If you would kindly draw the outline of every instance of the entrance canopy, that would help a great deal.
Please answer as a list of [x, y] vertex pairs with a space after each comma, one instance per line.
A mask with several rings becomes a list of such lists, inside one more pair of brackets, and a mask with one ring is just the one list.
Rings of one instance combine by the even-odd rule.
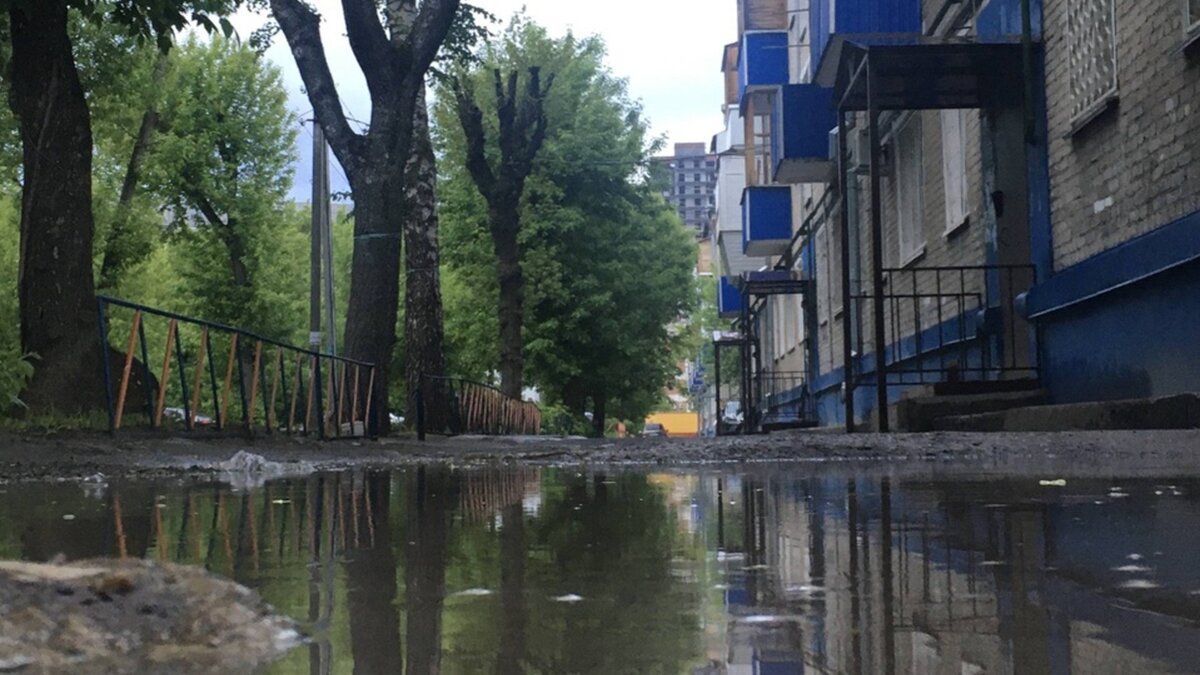
[[901, 110], [981, 108], [1022, 97], [1022, 46], [1017, 38], [933, 37], [916, 34], [842, 34], [833, 37], [818, 68], [815, 81], [822, 86], [835, 88], [834, 103], [842, 111], [868, 110], [868, 63], [875, 87], [870, 96], [876, 110]]

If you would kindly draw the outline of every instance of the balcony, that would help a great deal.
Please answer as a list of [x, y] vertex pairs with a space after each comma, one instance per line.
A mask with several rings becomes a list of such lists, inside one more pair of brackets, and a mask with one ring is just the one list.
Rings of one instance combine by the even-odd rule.
[[754, 257], [767, 257], [781, 255], [787, 251], [792, 237], [792, 222], [791, 189], [786, 186], [751, 186], [744, 190], [742, 200], [742, 246], [744, 254]]
[[784, 85], [775, 97], [770, 126], [771, 157], [776, 161], [772, 171], [774, 182], [786, 184], [827, 182], [831, 174], [832, 163], [829, 156], [829, 133], [837, 124], [833, 101], [833, 91], [813, 84]]
[[736, 318], [740, 316], [742, 309], [742, 297], [740, 289], [736, 286], [732, 278], [722, 275], [719, 280], [717, 304], [718, 302], [718, 316], [721, 318]]
[[746, 94], [765, 87], [776, 87], [787, 83], [789, 78], [788, 51], [788, 33], [784, 31], [749, 31], [743, 34], [738, 56], [738, 99], [743, 101]]
[[868, 33], [922, 33], [921, 0], [810, 0], [810, 32], [814, 65], [822, 61], [831, 37], [835, 34]]

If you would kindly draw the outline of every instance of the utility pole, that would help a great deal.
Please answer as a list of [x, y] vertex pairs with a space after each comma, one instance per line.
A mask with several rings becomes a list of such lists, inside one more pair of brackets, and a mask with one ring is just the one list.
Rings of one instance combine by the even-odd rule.
[[311, 218], [310, 277], [310, 347], [315, 351], [319, 351], [322, 342], [321, 290], [322, 268], [322, 245], [324, 238], [324, 229], [323, 221], [326, 211], [322, 205], [327, 203], [328, 198], [327, 167], [328, 160], [324, 135], [320, 126], [314, 119], [313, 124], [313, 156]]
[[338, 355], [338, 344], [335, 305], [332, 224], [330, 197], [330, 183], [328, 154], [322, 134], [322, 145], [320, 162], [322, 179], [324, 190], [320, 202], [324, 263], [325, 304], [328, 353], [334, 356]]

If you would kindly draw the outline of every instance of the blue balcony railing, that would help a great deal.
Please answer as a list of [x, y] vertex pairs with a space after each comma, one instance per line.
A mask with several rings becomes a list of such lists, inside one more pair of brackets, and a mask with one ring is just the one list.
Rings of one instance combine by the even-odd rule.
[[787, 184], [798, 183], [824, 182], [829, 179], [831, 164], [829, 156], [829, 133], [837, 124], [833, 101], [833, 90], [822, 88], [815, 84], [794, 84], [783, 86], [775, 99], [775, 105], [771, 118], [771, 138], [774, 182]]
[[742, 200], [742, 234], [743, 252], [747, 255], [755, 257], [767, 257], [785, 254], [790, 244], [792, 235], [792, 226], [791, 189], [787, 186], [751, 186], [744, 190]]
[[819, 64], [832, 35], [854, 33], [919, 33], [922, 29], [920, 0], [810, 0], [810, 31], [814, 64]]
[[788, 35], [786, 31], [748, 31], [743, 34], [738, 57], [738, 96], [741, 101], [749, 91], [765, 87], [776, 87], [787, 83], [789, 78], [788, 51]]
[[719, 278], [718, 295], [718, 314], [720, 318], [735, 318], [741, 315], [742, 308], [742, 295], [740, 289], [735, 285], [734, 280], [729, 277], [723, 276]]

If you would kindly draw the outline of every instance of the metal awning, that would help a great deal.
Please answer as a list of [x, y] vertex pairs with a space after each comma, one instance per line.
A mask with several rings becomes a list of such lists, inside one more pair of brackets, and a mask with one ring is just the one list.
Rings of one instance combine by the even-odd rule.
[[868, 110], [868, 80], [865, 65], [869, 62], [876, 89], [871, 93], [876, 110], [901, 110], [979, 108], [989, 107], [993, 102], [1022, 97], [1022, 47], [1018, 38], [934, 37], [917, 34], [843, 34], [833, 36], [817, 70], [816, 82], [822, 86], [834, 88], [837, 108], [846, 111]]

